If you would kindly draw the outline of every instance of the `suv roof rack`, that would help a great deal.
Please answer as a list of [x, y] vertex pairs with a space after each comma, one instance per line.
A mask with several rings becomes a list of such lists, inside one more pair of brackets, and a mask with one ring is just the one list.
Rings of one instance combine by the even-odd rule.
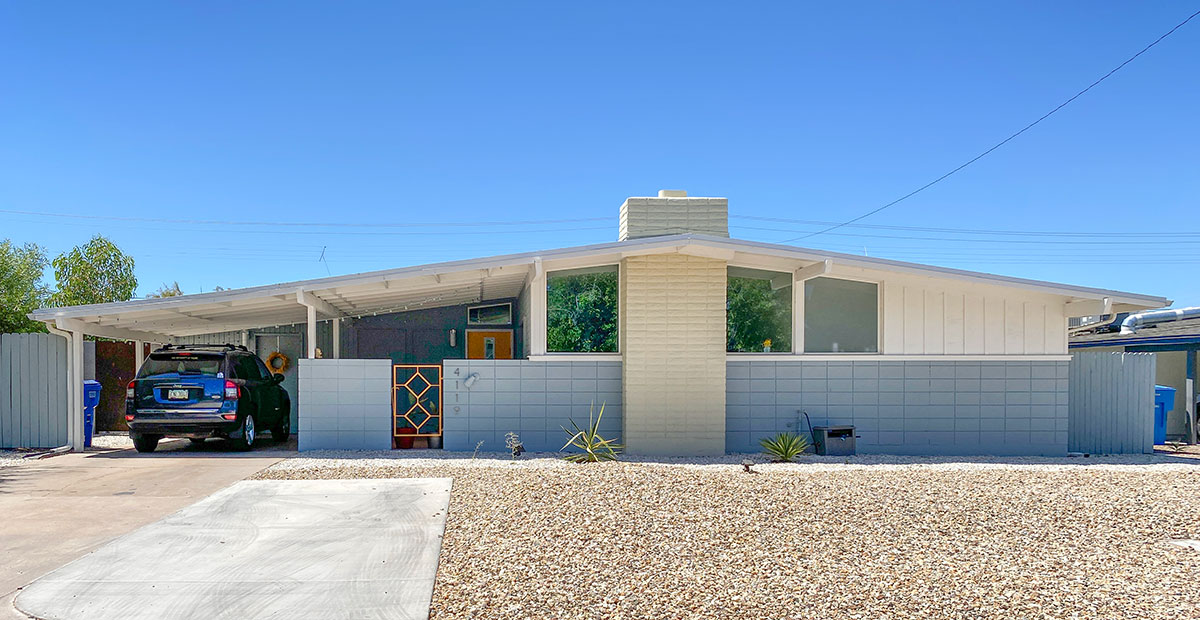
[[226, 343], [202, 343], [198, 344], [166, 344], [154, 351], [188, 350], [191, 349], [211, 349], [234, 350], [248, 351], [247, 347], [243, 345], [237, 345]]

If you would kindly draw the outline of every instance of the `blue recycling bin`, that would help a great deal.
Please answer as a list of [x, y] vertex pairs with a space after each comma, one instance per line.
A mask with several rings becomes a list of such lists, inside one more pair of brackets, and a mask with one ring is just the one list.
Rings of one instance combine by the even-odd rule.
[[1156, 385], [1155, 390], [1154, 440], [1154, 445], [1160, 445], [1166, 443], [1166, 430], [1168, 413], [1173, 410], [1176, 393], [1176, 389], [1172, 387]]
[[95, 418], [95, 412], [96, 408], [99, 403], [102, 386], [98, 381], [90, 380], [84, 380], [84, 447], [91, 447]]

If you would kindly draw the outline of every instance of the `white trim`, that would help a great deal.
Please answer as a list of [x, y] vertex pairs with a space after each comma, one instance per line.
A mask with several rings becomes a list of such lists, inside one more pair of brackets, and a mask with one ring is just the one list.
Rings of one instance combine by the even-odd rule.
[[530, 351], [525, 352], [527, 356], [542, 355], [547, 352], [548, 309], [547, 300], [547, 273], [539, 257], [534, 262], [533, 276], [530, 280], [529, 311], [529, 325], [525, 328], [530, 330]]
[[622, 361], [623, 357], [621, 353], [549, 353], [540, 355], [530, 355], [527, 361], [542, 362], [557, 362], [564, 361], [568, 362], [607, 361]]
[[731, 249], [735, 251], [806, 262], [832, 260], [834, 264], [1007, 286], [1084, 299], [1111, 298], [1111, 303], [1160, 307], [1170, 304], [1168, 299], [1161, 297], [1026, 279], [783, 245], [692, 234], [683, 234], [524, 253], [431, 264], [209, 293], [58, 308], [43, 308], [30, 313], [31, 319], [44, 321], [56, 318], [101, 316], [121, 312], [212, 304], [244, 299], [257, 299], [282, 295], [294, 295], [297, 289], [315, 291], [354, 285], [379, 284], [391, 280], [483, 269], [530, 264], [539, 261], [582, 259], [592, 265], [619, 263], [621, 254], [656, 248], [678, 251], [692, 245]]
[[948, 355], [940, 354], [897, 354], [893, 355], [866, 353], [841, 353], [837, 354], [817, 353], [800, 354], [786, 353], [730, 353], [726, 354], [729, 361], [767, 360], [772, 361], [847, 361], [870, 362], [911, 361], [949, 361], [962, 362], [985, 361], [1045, 361], [1049, 362], [1068, 361], [1072, 360], [1072, 355], [1059, 355], [1055, 354], [1039, 355], [1009, 354]]

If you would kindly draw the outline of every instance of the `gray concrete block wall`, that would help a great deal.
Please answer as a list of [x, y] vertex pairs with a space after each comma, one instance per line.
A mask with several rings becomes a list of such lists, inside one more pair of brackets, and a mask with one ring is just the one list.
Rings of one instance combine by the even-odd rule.
[[[582, 427], [587, 425], [591, 403], [597, 412], [605, 404], [600, 433], [606, 438], [620, 437], [622, 425], [622, 364], [618, 361], [554, 361], [548, 362], [524, 360], [445, 360], [443, 378], [444, 418], [443, 447], [448, 450], [471, 451], [482, 441], [481, 451], [504, 451], [504, 434], [516, 431], [528, 451], [559, 451], [569, 436], [560, 427], [571, 428], [569, 421], [573, 420]], [[478, 374], [478, 378], [469, 389], [464, 382], [471, 374]]]
[[300, 359], [298, 368], [299, 376], [298, 420], [299, 424], [298, 447], [300, 451], [322, 449], [361, 450], [386, 450], [391, 448], [392, 430], [392, 365], [390, 360], [328, 359]]
[[1068, 362], [1013, 361], [997, 362], [946, 361], [872, 361], [730, 360], [727, 367], [726, 448], [731, 453], [760, 452], [759, 439], [784, 431], [808, 432], [801, 410], [807, 411], [813, 425], [855, 424], [859, 453], [931, 455], [1066, 455], [1068, 434]]

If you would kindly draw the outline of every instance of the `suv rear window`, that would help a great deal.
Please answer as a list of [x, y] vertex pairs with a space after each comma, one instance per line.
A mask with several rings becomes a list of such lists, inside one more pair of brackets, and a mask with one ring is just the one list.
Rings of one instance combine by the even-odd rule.
[[186, 352], [179, 353], [153, 353], [144, 362], [138, 374], [138, 378], [167, 373], [175, 373], [193, 375], [215, 376], [222, 371], [222, 365], [223, 357], [218, 354], [201, 354]]

